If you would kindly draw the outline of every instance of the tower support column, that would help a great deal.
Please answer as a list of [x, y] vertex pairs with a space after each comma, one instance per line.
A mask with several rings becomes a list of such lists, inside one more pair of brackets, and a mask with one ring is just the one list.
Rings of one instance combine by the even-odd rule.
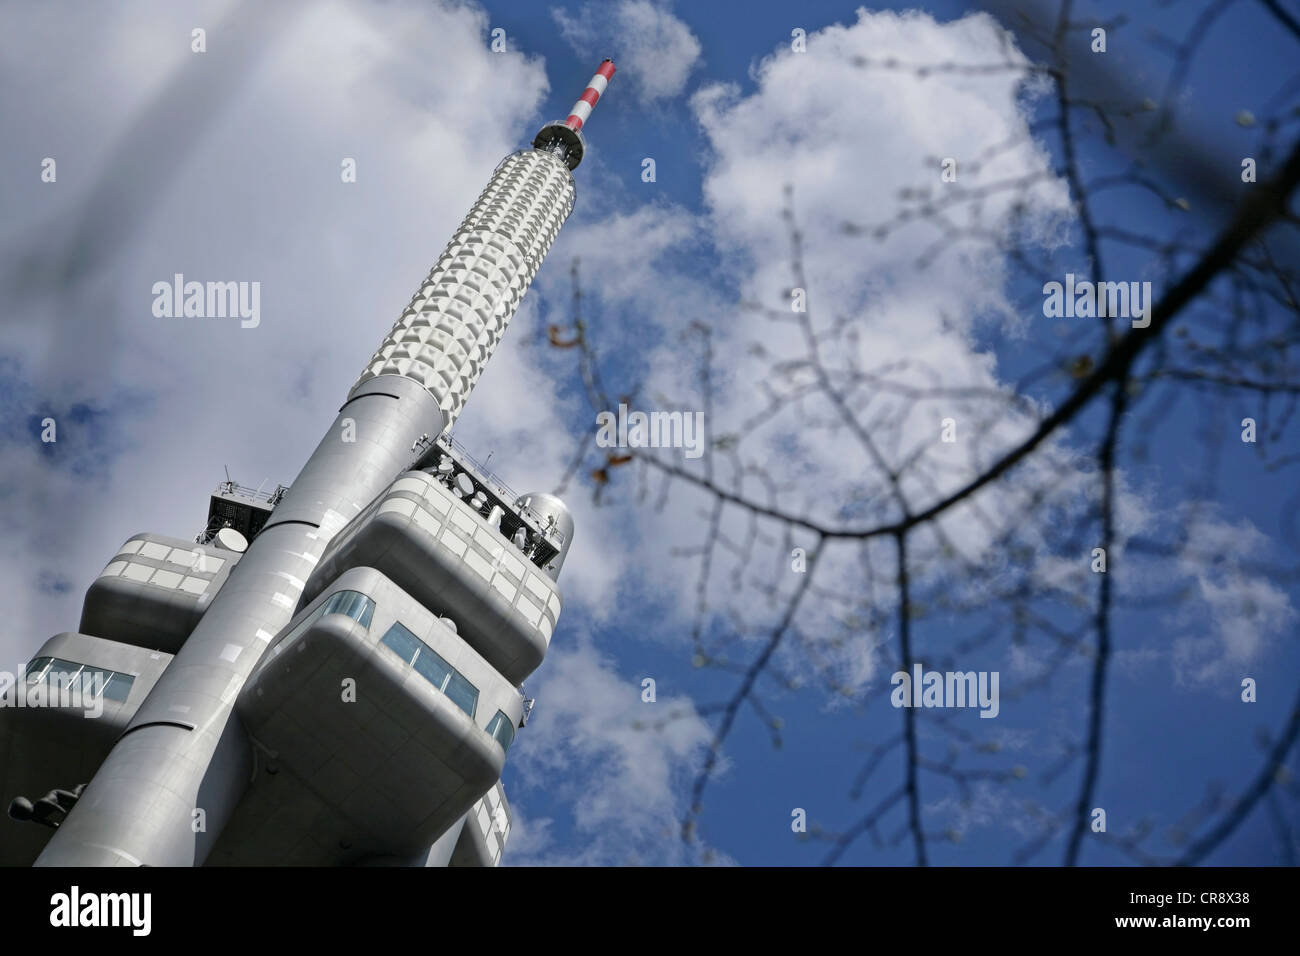
[[75, 809], [46, 845], [35, 865], [119, 865], [190, 866], [202, 863], [246, 788], [251, 774], [250, 745], [232, 710], [237, 695], [274, 635], [291, 620], [305, 583], [333, 535], [411, 465], [418, 441], [441, 433], [446, 419], [433, 395], [415, 382], [397, 375], [383, 375], [358, 385], [275, 511], [86, 788]]

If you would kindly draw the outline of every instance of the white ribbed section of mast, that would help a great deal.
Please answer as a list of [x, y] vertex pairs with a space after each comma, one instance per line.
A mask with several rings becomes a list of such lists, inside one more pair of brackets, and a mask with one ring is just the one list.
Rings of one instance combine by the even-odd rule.
[[356, 381], [356, 387], [378, 375], [395, 374], [414, 379], [434, 395], [447, 417], [448, 427], [455, 421], [575, 202], [575, 186], [567, 164], [554, 153], [533, 149], [516, 152], [503, 160], [423, 283]]
[[354, 384], [353, 390], [381, 375], [399, 375], [416, 381], [435, 397], [450, 427], [456, 420], [574, 204], [575, 188], [571, 171], [580, 163], [585, 147], [580, 130], [616, 70], [608, 58], [600, 66], [566, 120], [543, 127], [530, 149], [513, 153], [501, 163], [426, 278]]

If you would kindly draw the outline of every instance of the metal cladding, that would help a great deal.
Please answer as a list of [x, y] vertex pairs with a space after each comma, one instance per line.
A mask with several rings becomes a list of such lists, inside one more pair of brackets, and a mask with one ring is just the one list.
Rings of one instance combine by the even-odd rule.
[[504, 789], [499, 782], [466, 813], [465, 824], [461, 830], [449, 866], [487, 867], [497, 865], [510, 831], [512, 816]]
[[575, 529], [572, 515], [562, 500], [553, 494], [540, 492], [533, 492], [520, 497], [515, 504], [529, 509], [541, 519], [546, 529], [554, 529], [564, 542], [559, 551], [549, 564], [546, 572], [553, 581], [557, 579], [570, 546]]
[[[560, 611], [556, 577], [574, 528], [559, 499], [534, 494], [534, 508], [510, 508], [513, 491], [457, 458], [444, 431], [456, 420], [574, 204], [573, 169], [582, 157], [581, 127], [614, 70], [606, 60], [567, 122], [544, 127], [533, 146], [503, 160], [427, 277], [361, 373], [336, 417], [291, 485], [265, 498], [245, 495], [229, 482], [213, 498], [203, 542], [248, 540], [246, 552], [203, 550], [149, 535], [131, 539], [92, 588], [82, 624], [150, 649], [88, 637], [82, 664], [104, 670], [116, 694], [131, 685], [130, 709], [116, 710], [115, 741], [99, 740], [91, 770], [14, 738], [13, 747], [26, 747], [38, 776], [57, 769], [56, 791], [70, 802], [40, 811], [66, 813], [35, 862], [47, 866], [150, 866], [275, 862], [424, 865], [497, 862], [509, 826], [503, 800], [490, 793], [528, 708], [517, 682], [541, 662]], [[447, 458], [447, 473], [426, 474], [416, 465], [434, 451]], [[354, 671], [364, 691], [351, 701], [339, 697]], [[20, 804], [13, 826], [29, 826], [34, 805]], [[24, 836], [23, 853], [31, 855], [40, 840]], [[192, 826], [200, 808], [206, 826]]]
[[450, 425], [454, 423], [573, 206], [576, 193], [572, 177], [564, 161], [551, 152], [524, 149], [506, 158], [498, 167], [429, 274], [361, 374], [355, 388], [381, 375], [400, 375], [418, 382], [436, 398]]
[[563, 124], [576, 131], [581, 129], [606, 88], [615, 71], [612, 59], [606, 58], [602, 63], [579, 99], [574, 105]]
[[[329, 592], [297, 615], [294, 626], [277, 638], [241, 691], [236, 705], [241, 721], [263, 753], [274, 754], [277, 772], [258, 774], [207, 861], [217, 865], [352, 865], [377, 857], [412, 859], [459, 821], [500, 777], [507, 753], [489, 733], [497, 710], [516, 724], [522, 715], [523, 702], [515, 687], [425, 607], [372, 568], [356, 568], [340, 576]], [[414, 666], [381, 642], [395, 631], [406, 635], [406, 641], [461, 675], [476, 695], [466, 709], [432, 685], [421, 659]], [[327, 604], [332, 596], [365, 597], [373, 603], [360, 619]], [[357, 688], [355, 700], [344, 702], [338, 690], [352, 680]]]
[[[3, 693], [4, 706], [0, 706], [0, 781], [6, 801], [21, 794], [36, 799], [53, 787], [71, 788], [90, 780], [172, 659], [172, 655], [81, 633], [62, 633], [45, 642], [21, 677]], [[0, 866], [27, 866], [36, 859], [51, 831], [42, 827], [8, 822], [0, 843]], [[85, 681], [86, 670], [123, 676], [116, 693], [108, 688], [100, 695], [69, 693], [79, 680]], [[56, 689], [56, 679], [76, 674], [73, 682], [62, 682], [63, 690]], [[38, 688], [44, 692], [44, 702], [34, 699]], [[88, 705], [92, 703], [103, 708], [98, 714]]]
[[[37, 861], [37, 865], [196, 865], [203, 862], [246, 791], [254, 758], [252, 744], [232, 712], [236, 696], [274, 636], [289, 623], [300, 600], [303, 587], [333, 535], [407, 467], [421, 436], [442, 430], [443, 416], [431, 394], [411, 381], [392, 377], [382, 390], [356, 389], [263, 528], [240, 559], [238, 573], [227, 580], [89, 784], [74, 813], [57, 829]], [[196, 806], [205, 809], [207, 829], [196, 833], [191, 825]], [[373, 439], [346, 443], [339, 438], [349, 427]]]
[[125, 542], [86, 593], [79, 631], [99, 637], [172, 653], [183, 645], [241, 557], [238, 553], [195, 545], [191, 542], [159, 535], [137, 534]]
[[304, 587], [303, 599], [310, 602], [350, 568], [376, 568], [426, 607], [439, 609], [458, 624], [459, 636], [511, 682], [519, 684], [542, 663], [561, 612], [561, 596], [552, 572], [534, 566], [478, 514], [431, 477], [418, 471], [404, 474], [391, 488], [336, 537]]

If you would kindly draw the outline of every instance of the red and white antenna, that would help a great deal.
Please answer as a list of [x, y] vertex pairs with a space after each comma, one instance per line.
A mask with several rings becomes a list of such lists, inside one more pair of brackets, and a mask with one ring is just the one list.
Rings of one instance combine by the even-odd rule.
[[600, 65], [579, 99], [572, 108], [568, 117], [562, 122], [550, 122], [540, 130], [532, 144], [534, 148], [555, 153], [565, 160], [571, 171], [578, 166], [585, 151], [585, 140], [582, 129], [615, 72], [613, 60], [607, 57]]
[[578, 101], [574, 105], [563, 124], [576, 131], [581, 129], [606, 88], [615, 71], [613, 60], [607, 57], [602, 62]]

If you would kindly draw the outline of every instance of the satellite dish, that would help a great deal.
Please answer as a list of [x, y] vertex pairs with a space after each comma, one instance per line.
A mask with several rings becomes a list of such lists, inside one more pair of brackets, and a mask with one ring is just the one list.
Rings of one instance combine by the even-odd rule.
[[234, 529], [227, 527], [218, 531], [215, 537], [217, 547], [237, 553], [244, 553], [248, 547], [248, 541], [241, 533]]
[[465, 472], [461, 472], [456, 477], [455, 481], [457, 486], [464, 496], [472, 496], [475, 490], [475, 486], [471, 478]]

